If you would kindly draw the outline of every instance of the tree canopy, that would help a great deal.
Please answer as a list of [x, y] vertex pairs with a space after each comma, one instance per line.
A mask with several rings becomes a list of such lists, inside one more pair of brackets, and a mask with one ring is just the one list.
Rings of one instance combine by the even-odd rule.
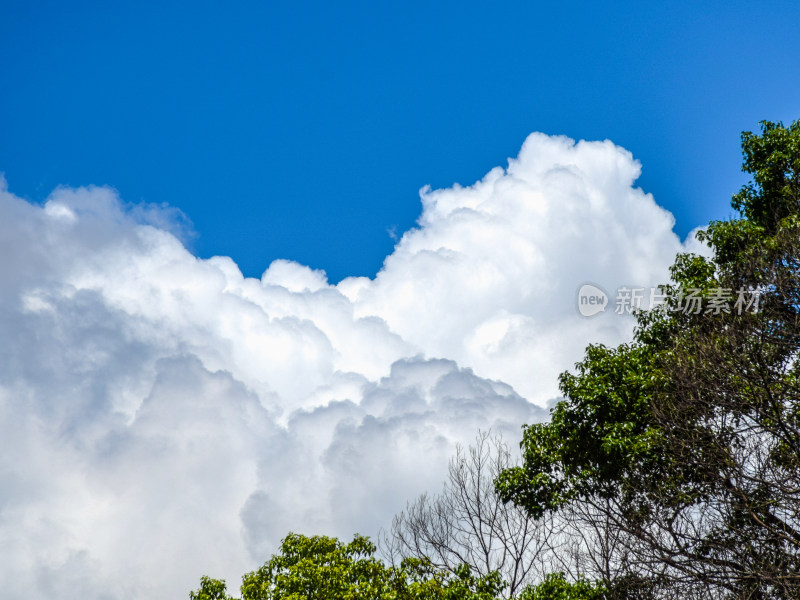
[[[352, 541], [346, 544], [334, 538], [322, 536], [309, 537], [290, 533], [282, 542], [280, 554], [275, 555], [259, 569], [245, 575], [241, 587], [241, 600], [328, 600], [334, 598], [344, 600], [494, 600], [504, 586], [497, 572], [480, 577], [473, 576], [469, 565], [462, 565], [452, 573], [436, 569], [427, 560], [407, 559], [398, 566], [388, 566], [375, 556], [376, 547], [368, 538], [356, 535]], [[191, 600], [234, 600], [227, 595], [225, 582], [203, 577], [200, 589], [190, 594]]]
[[562, 374], [559, 387], [566, 398], [553, 409], [551, 422], [524, 427], [522, 465], [502, 472], [495, 482], [504, 500], [516, 502], [537, 518], [576, 502], [588, 502], [600, 508], [611, 525], [626, 534], [623, 570], [659, 583], [677, 597], [793, 598], [800, 596], [800, 388], [798, 384], [800, 325], [800, 123], [788, 126], [763, 121], [760, 136], [747, 131], [742, 135], [743, 168], [754, 179], [732, 198], [742, 218], [711, 223], [701, 237], [714, 252], [711, 259], [689, 254], [679, 256], [671, 270], [671, 282], [663, 287], [665, 303], [640, 314], [633, 342], [614, 348], [590, 346], [575, 372]]

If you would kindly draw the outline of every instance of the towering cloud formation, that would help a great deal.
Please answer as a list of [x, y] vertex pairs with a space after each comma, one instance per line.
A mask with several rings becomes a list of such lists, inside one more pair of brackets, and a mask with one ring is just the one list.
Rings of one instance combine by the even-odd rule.
[[0, 187], [0, 586], [9, 597], [183, 598], [203, 573], [236, 578], [265, 560], [288, 530], [348, 536], [357, 531], [372, 535], [421, 490], [438, 488], [456, 442], [470, 442], [479, 428], [494, 428], [517, 440], [522, 423], [545, 419], [544, 405], [557, 395], [556, 376], [577, 361], [588, 342], [618, 343], [630, 336], [631, 320], [607, 313], [585, 320], [576, 311], [576, 290], [588, 280], [612, 292], [619, 284], [649, 286], [666, 278], [667, 268], [682, 246], [672, 231], [673, 218], [633, 185], [640, 168], [628, 152], [608, 142], [578, 142], [534, 133], [506, 169], [495, 168], [472, 187], [422, 191], [423, 211], [417, 228], [405, 233], [375, 279], [351, 278], [330, 286], [324, 274], [287, 260], [274, 260], [260, 280], [244, 278], [229, 258], [199, 259], [188, 253], [169, 228], [181, 225], [177, 211], [125, 206], [109, 188], [56, 189], [43, 207], [29, 204]]

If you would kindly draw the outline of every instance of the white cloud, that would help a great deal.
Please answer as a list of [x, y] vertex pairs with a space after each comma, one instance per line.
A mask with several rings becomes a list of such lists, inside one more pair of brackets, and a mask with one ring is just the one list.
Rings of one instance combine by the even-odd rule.
[[351, 278], [331, 287], [323, 273], [284, 259], [272, 263], [260, 280], [244, 278], [229, 257], [200, 260], [187, 252], [175, 234], [184, 235], [186, 219], [172, 208], [124, 206], [112, 188], [57, 188], [43, 207], [32, 205], [10, 194], [0, 179], [0, 440], [0, 584], [9, 598], [43, 598], [66, 593], [87, 598], [186, 597], [202, 573], [227, 577], [235, 589], [239, 575], [263, 562], [288, 530], [349, 536], [356, 531], [371, 535], [418, 492], [439, 486], [455, 443], [470, 441], [478, 429], [492, 427], [517, 440], [522, 423], [543, 419], [542, 406], [557, 395], [556, 375], [580, 358], [588, 342], [618, 343], [629, 336], [632, 322], [609, 313], [585, 320], [578, 315], [575, 293], [589, 280], [610, 291], [623, 284], [649, 286], [663, 280], [680, 243], [671, 231], [673, 218], [633, 185], [640, 167], [626, 151], [608, 142], [578, 142], [534, 133], [506, 169], [495, 168], [473, 187], [423, 191], [419, 227], [404, 234], [375, 279]]
[[588, 340], [616, 343], [629, 333], [630, 322], [608, 313], [592, 320], [578, 318], [576, 299], [580, 285], [593, 281], [611, 292], [622, 285], [645, 287], [666, 280], [668, 267], [681, 245], [672, 231], [674, 218], [633, 184], [641, 170], [628, 151], [607, 142], [574, 142], [567, 138], [532, 134], [506, 170], [495, 168], [473, 187], [431, 191], [426, 189], [421, 194], [424, 208], [419, 228], [406, 233], [374, 282], [343, 282], [339, 287], [355, 302], [358, 315], [378, 314], [404, 339], [423, 349], [427, 355], [450, 357], [482, 374], [507, 381], [526, 397], [541, 404], [557, 394], [555, 375], [579, 359]]

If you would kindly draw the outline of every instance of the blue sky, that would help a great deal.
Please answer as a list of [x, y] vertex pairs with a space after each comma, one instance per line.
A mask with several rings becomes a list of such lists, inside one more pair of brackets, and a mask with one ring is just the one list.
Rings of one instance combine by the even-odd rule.
[[515, 2], [356, 3], [176, 2], [46, 2], [6, 0], [0, 6], [0, 166], [13, 193], [39, 203], [58, 185], [111, 185], [129, 202], [169, 203], [187, 213], [197, 233], [190, 246], [198, 256], [230, 255], [248, 276], [259, 276], [274, 258], [287, 258], [327, 271], [332, 282], [349, 275], [374, 275], [395, 243], [388, 231], [402, 232], [412, 226], [420, 211], [418, 188], [470, 184], [515, 154], [532, 130], [584, 139], [609, 139], [631, 151], [644, 164], [640, 185], [675, 215], [680, 236], [711, 219], [729, 216], [729, 197], [741, 183], [739, 133], [765, 119], [790, 121], [800, 116], [800, 36], [795, 36], [799, 9], [790, 2], [553, 3]]

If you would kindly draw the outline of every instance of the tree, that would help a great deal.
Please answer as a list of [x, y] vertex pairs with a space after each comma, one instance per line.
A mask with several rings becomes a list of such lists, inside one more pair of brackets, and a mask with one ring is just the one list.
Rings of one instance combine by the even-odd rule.
[[[280, 554], [275, 555], [260, 568], [244, 576], [241, 588], [242, 600], [328, 600], [332, 599], [353, 600], [494, 600], [504, 586], [497, 572], [477, 578], [466, 565], [462, 565], [452, 573], [440, 571], [424, 560], [408, 559], [398, 566], [388, 566], [375, 557], [376, 547], [365, 537], [356, 535], [351, 543], [345, 544], [336, 539], [323, 536], [308, 537], [290, 533], [282, 542]], [[232, 600], [226, 593], [225, 582], [202, 577], [200, 590], [190, 593], [191, 600]]]
[[552, 519], [532, 520], [523, 508], [502, 503], [492, 483], [502, 470], [511, 467], [513, 463], [507, 444], [499, 437], [483, 432], [478, 435], [475, 444], [467, 449], [458, 446], [456, 456], [449, 462], [448, 477], [440, 494], [434, 496], [422, 495], [394, 518], [391, 529], [381, 536], [381, 548], [392, 561], [409, 558], [427, 559], [436, 567], [454, 573], [463, 564], [469, 565], [481, 576], [497, 571], [508, 584], [507, 597], [514, 597], [527, 585], [542, 578], [555, 545], [560, 541]]
[[233, 600], [227, 593], [227, 587], [224, 580], [217, 580], [203, 575], [201, 578], [201, 586], [197, 591], [190, 592], [190, 600]]
[[600, 585], [580, 579], [571, 584], [562, 573], [549, 573], [542, 582], [535, 586], [527, 588], [520, 597], [520, 600], [606, 600], [606, 590]]
[[[647, 587], [660, 598], [800, 598], [800, 225], [800, 121], [796, 121], [789, 127], [763, 121], [761, 134], [743, 133], [744, 170], [754, 177], [732, 200], [743, 218], [710, 224], [703, 237], [713, 251], [713, 260], [693, 255], [680, 255], [671, 269], [672, 282], [664, 287], [668, 302], [639, 316], [634, 342], [614, 348], [590, 345], [575, 374], [563, 373], [559, 384], [566, 399], [553, 408], [551, 422], [524, 427], [522, 466], [505, 469], [495, 481], [502, 498], [525, 508], [535, 518], [589, 503], [608, 527], [620, 532], [624, 577]], [[616, 582], [606, 581], [611, 594]]]

